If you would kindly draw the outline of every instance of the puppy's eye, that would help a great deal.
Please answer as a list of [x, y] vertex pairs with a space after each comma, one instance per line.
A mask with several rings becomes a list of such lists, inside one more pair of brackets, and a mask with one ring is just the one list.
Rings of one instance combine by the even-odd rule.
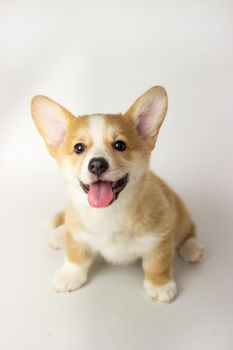
[[79, 154], [83, 152], [84, 152], [85, 148], [86, 148], [84, 144], [80, 143], [76, 143], [78, 144], [75, 144], [74, 149], [75, 153]]
[[121, 152], [125, 150], [126, 148], [126, 143], [124, 141], [118, 140], [117, 141], [113, 143], [113, 148], [118, 151], [122, 151]]

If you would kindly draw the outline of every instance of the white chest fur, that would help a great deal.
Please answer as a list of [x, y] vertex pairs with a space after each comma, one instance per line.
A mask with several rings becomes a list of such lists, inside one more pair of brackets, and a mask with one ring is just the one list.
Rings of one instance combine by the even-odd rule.
[[127, 219], [127, 201], [122, 201], [106, 208], [102, 209], [98, 209], [92, 208], [73, 198], [73, 203], [75, 206], [81, 219], [85, 224], [85, 231], [81, 230], [77, 227], [72, 233], [75, 239], [81, 243], [85, 243], [94, 251], [100, 253], [107, 261], [118, 264], [123, 264], [133, 262], [153, 249], [159, 240], [155, 233], [149, 233], [143, 236], [139, 236], [133, 223], [126, 226], [125, 223]]
[[155, 245], [157, 240], [154, 235], [148, 235], [141, 237], [136, 237], [132, 234], [128, 232], [124, 231], [119, 231], [113, 230], [106, 233], [106, 231], [100, 231], [96, 230], [95, 232], [81, 232], [79, 231], [75, 232], [75, 237], [77, 241], [82, 242], [87, 244], [95, 251], [99, 253], [108, 261], [117, 264], [124, 264], [132, 262], [136, 260], [144, 255], [150, 251]]

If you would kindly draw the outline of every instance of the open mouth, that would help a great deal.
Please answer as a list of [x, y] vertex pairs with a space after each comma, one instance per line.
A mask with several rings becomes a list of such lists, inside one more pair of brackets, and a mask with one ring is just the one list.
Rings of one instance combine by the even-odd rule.
[[105, 181], [99, 180], [89, 185], [85, 184], [80, 181], [80, 184], [84, 192], [88, 194], [88, 201], [90, 206], [97, 208], [101, 208], [106, 207], [113, 203], [118, 197], [120, 193], [125, 187], [128, 181], [128, 174], [125, 175], [125, 176], [118, 180], [113, 182], [109, 181]]

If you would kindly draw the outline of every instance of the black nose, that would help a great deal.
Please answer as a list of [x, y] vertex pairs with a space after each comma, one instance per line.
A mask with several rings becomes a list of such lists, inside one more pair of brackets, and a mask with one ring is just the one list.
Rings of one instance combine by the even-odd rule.
[[94, 174], [99, 176], [107, 170], [109, 166], [107, 161], [103, 158], [92, 158], [89, 163], [88, 168], [90, 172]]

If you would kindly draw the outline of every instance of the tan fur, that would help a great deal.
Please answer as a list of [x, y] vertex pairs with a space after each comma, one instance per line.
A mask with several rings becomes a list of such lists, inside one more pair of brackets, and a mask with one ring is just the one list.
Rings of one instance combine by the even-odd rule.
[[[148, 172], [142, 181], [130, 208], [130, 213], [131, 219], [137, 227], [138, 234], [145, 234], [148, 232], [158, 232], [162, 239], [161, 243], [154, 251], [151, 256], [147, 257], [146, 258], [147, 263], [143, 265], [147, 279], [148, 278], [157, 285], [166, 283], [171, 277], [173, 254], [175, 246], [179, 246], [187, 238], [194, 234], [193, 224], [189, 214], [181, 200], [162, 180], [151, 172]], [[150, 198], [150, 205], [147, 205], [147, 198]]]
[[[189, 238], [196, 238], [195, 227], [190, 216], [181, 199], [167, 184], [148, 169], [150, 155], [157, 139], [159, 129], [164, 119], [167, 109], [167, 96], [165, 90], [160, 87], [153, 87], [140, 97], [136, 101], [124, 115], [104, 115], [105, 128], [104, 141], [109, 156], [113, 159], [119, 170], [133, 166], [139, 158], [143, 162], [144, 172], [132, 193], [132, 197], [126, 209], [126, 219], [121, 225], [121, 231], [130, 233], [130, 237], [125, 241], [128, 245], [129, 239], [134, 240], [151, 235], [155, 236], [158, 243], [150, 252], [141, 256], [146, 280], [156, 287], [166, 285], [172, 280], [172, 263], [175, 248], [181, 248]], [[49, 151], [57, 160], [60, 166], [64, 166], [65, 161], [79, 174], [85, 154], [92, 145], [92, 140], [89, 133], [90, 116], [75, 118], [63, 108], [64, 118], [68, 121], [68, 125], [64, 142], [58, 148], [47, 144]], [[89, 223], [84, 221], [74, 204], [70, 201], [65, 214], [65, 224], [68, 232], [66, 239], [66, 253], [68, 261], [78, 265], [84, 265], [93, 253], [89, 246], [77, 243], [78, 232], [87, 232]], [[159, 111], [159, 115], [149, 138], [144, 139], [139, 135], [137, 127], [137, 114], [142, 105], [154, 97], [163, 102]], [[37, 111], [37, 106], [43, 97], [36, 97], [32, 104], [32, 113], [38, 129], [47, 143], [45, 132], [41, 129], [40, 120]], [[123, 152], [116, 152], [111, 145], [119, 139], [124, 141], [127, 145], [127, 149]], [[74, 153], [74, 145], [79, 142], [85, 143], [86, 149], [80, 156]], [[64, 214], [58, 214], [54, 219], [54, 227], [58, 226], [64, 222]], [[116, 239], [123, 245], [126, 237], [120, 235]], [[193, 259], [201, 254], [201, 249], [199, 254], [193, 254]], [[170, 302], [174, 296], [175, 290], [173, 296], [165, 302]], [[187, 248], [183, 254], [187, 257]]]
[[166, 283], [171, 279], [172, 275], [172, 264], [174, 247], [173, 246], [173, 240], [169, 237], [163, 240], [159, 246], [152, 252], [150, 256], [145, 257], [143, 260], [143, 267], [145, 274], [146, 279], [148, 279], [153, 283], [158, 286], [162, 285]]
[[79, 229], [80, 230], [84, 229], [84, 224], [81, 220], [79, 215], [71, 202], [69, 202], [66, 211], [65, 220], [65, 224], [69, 232], [72, 232], [74, 227]]
[[65, 218], [65, 213], [63, 212], [59, 213], [58, 213], [53, 217], [52, 224], [52, 228], [56, 228], [61, 225], [64, 224]]
[[73, 263], [80, 265], [86, 263], [86, 261], [90, 258], [91, 254], [90, 250], [86, 247], [79, 244], [74, 240], [72, 234], [68, 232], [66, 236], [66, 255], [68, 260]]
[[[151, 255], [143, 259], [143, 267], [145, 272], [145, 276], [157, 285], [161, 285], [165, 283], [171, 278], [172, 272], [172, 264], [175, 247], [179, 247], [188, 237], [195, 236], [194, 227], [189, 214], [185, 208], [181, 200], [159, 177], [149, 171], [142, 180], [128, 210], [128, 221], [124, 224], [129, 227], [133, 225], [137, 228], [137, 233], [135, 237], [144, 235], [150, 232], [157, 232], [161, 238], [161, 244], [153, 251]], [[66, 214], [66, 225], [70, 232], [77, 230], [77, 227], [85, 230], [85, 223], [81, 222], [78, 214], [73, 207], [69, 204]], [[68, 241], [69, 245], [67, 247], [68, 257], [72, 262], [79, 261], [81, 255], [86, 253], [81, 249], [72, 238], [72, 234], [68, 233]], [[146, 198], [150, 198], [150, 205], [144, 205], [148, 202]], [[77, 257], [72, 253], [77, 251]]]

